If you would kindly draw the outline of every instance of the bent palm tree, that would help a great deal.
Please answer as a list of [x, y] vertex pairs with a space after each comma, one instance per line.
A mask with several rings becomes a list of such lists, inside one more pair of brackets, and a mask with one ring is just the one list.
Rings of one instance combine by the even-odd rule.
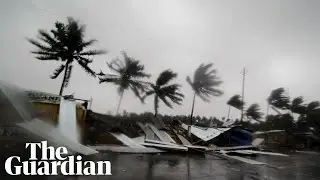
[[307, 107], [303, 104], [304, 102], [304, 100], [302, 96], [301, 96], [294, 98], [292, 101], [290, 108], [290, 110], [294, 113], [301, 114], [299, 115], [305, 114], [307, 109], [306, 109]]
[[[196, 95], [206, 102], [210, 102], [209, 98], [213, 96], [220, 96], [224, 93], [220, 90], [216, 88], [222, 84], [222, 82], [218, 76], [217, 78], [217, 70], [215, 69], [210, 70], [210, 68], [214, 65], [211, 63], [206, 65], [202, 64], [196, 69], [193, 80], [192, 82], [189, 76], [186, 79], [194, 91], [192, 107], [190, 118], [190, 125], [192, 125], [192, 121]], [[189, 125], [188, 132], [191, 136], [190, 132], [191, 128]]]
[[231, 106], [239, 110], [241, 110], [244, 105], [244, 102], [242, 100], [240, 95], [235, 95], [233, 96], [229, 99], [227, 103], [229, 105], [228, 116], [228, 120], [229, 118], [230, 112], [230, 108]]
[[250, 106], [249, 107], [246, 111], [246, 115], [248, 119], [254, 120], [260, 122], [260, 120], [262, 117], [263, 113], [261, 112], [259, 111], [261, 111], [260, 106], [256, 103], [254, 104], [253, 104]]
[[143, 99], [149, 96], [154, 94], [154, 108], [155, 112], [154, 116], [156, 117], [158, 113], [159, 101], [159, 99], [163, 102], [169, 107], [172, 108], [172, 106], [168, 100], [170, 100], [174, 103], [180, 105], [184, 97], [184, 95], [179, 92], [180, 88], [180, 85], [176, 84], [174, 84], [168, 85], [169, 81], [177, 77], [177, 74], [172, 72], [171, 70], [166, 70], [161, 73], [157, 79], [155, 84], [150, 84], [152, 90], [148, 91], [144, 97], [143, 98]]
[[285, 110], [290, 108], [290, 99], [286, 92], [284, 88], [280, 88], [273, 90], [267, 100], [268, 104], [268, 106], [270, 105], [279, 109]]
[[138, 98], [142, 101], [142, 98], [140, 94], [146, 90], [148, 86], [148, 82], [147, 84], [146, 82], [139, 80], [146, 77], [150, 77], [150, 75], [146, 74], [144, 71], [144, 66], [140, 64], [140, 62], [130, 57], [124, 52], [123, 51], [124, 60], [122, 61], [119, 59], [114, 59], [111, 63], [107, 63], [108, 67], [117, 74], [106, 74], [101, 71], [98, 75], [99, 77], [100, 83], [105, 83], [103, 82], [112, 83], [118, 86], [118, 92], [120, 96], [119, 102], [117, 108], [117, 114], [118, 114], [121, 103], [123, 96], [124, 91], [130, 89], [131, 89]]
[[99, 50], [83, 50], [86, 48], [94, 44], [97, 41], [93, 39], [86, 41], [84, 39], [85, 26], [80, 24], [72, 18], [69, 17], [66, 24], [60, 22], [56, 22], [54, 29], [51, 30], [50, 33], [44, 30], [38, 30], [39, 35], [38, 37], [43, 43], [32, 39], [28, 39], [29, 42], [34, 45], [39, 49], [31, 52], [37, 55], [36, 58], [40, 60], [50, 60], [61, 61], [62, 63], [55, 71], [51, 78], [52, 79], [56, 79], [64, 70], [64, 74], [60, 90], [59, 95], [62, 95], [64, 87], [67, 87], [71, 76], [72, 69], [72, 65], [73, 61], [77, 61], [80, 66], [90, 75], [95, 76], [95, 72], [87, 65], [92, 62], [90, 56], [105, 54], [105, 51]]

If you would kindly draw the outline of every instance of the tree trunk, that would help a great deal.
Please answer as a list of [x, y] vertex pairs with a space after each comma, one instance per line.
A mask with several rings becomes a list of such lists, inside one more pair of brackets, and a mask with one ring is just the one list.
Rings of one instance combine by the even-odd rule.
[[154, 117], [157, 117], [158, 111], [158, 97], [159, 96], [155, 95], [154, 100], [154, 108], [155, 112]]
[[69, 62], [67, 62], [65, 67], [64, 74], [62, 82], [60, 89], [59, 96], [62, 96], [63, 94], [64, 86], [66, 79], [66, 77], [69, 65]]
[[193, 100], [191, 113], [190, 118], [190, 122], [188, 128], [188, 136], [191, 137], [191, 128], [193, 116], [195, 101], [195, 99], [196, 93], [194, 92]]
[[229, 104], [228, 114], [227, 119], [229, 119], [231, 106]]
[[119, 110], [122, 100], [124, 91], [121, 91], [120, 93], [120, 97], [117, 108], [117, 116], [119, 114]]

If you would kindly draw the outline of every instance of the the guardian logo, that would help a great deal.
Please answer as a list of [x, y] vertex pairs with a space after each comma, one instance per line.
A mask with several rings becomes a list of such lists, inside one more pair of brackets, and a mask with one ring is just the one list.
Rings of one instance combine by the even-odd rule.
[[[30, 148], [30, 157], [28, 161], [21, 162], [21, 158], [18, 156], [13, 156], [8, 158], [5, 163], [5, 169], [8, 174], [13, 175], [58, 175], [59, 171], [63, 175], [111, 175], [111, 163], [108, 161], [99, 161], [95, 162], [91, 161], [82, 161], [82, 157], [80, 155], [76, 156], [66, 156], [68, 153], [67, 148], [63, 147], [59, 147], [56, 149], [50, 146], [48, 148], [46, 140], [39, 143], [26, 143], [25, 148]], [[37, 147], [41, 148], [41, 158], [38, 158], [36, 154]], [[16, 163], [19, 165], [12, 165]]]

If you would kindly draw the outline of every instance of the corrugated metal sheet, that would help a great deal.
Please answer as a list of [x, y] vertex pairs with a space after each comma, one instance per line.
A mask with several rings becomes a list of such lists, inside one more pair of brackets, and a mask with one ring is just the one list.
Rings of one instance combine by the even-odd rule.
[[[229, 130], [231, 128], [203, 128], [195, 126], [191, 126], [191, 133], [197, 137], [203, 140], [204, 141], [208, 141], [212, 139]], [[186, 130], [188, 130], [188, 125], [182, 123], [182, 127]]]
[[145, 148], [137, 142], [130, 138], [124, 134], [120, 133], [109, 133], [111, 134], [119, 140], [124, 144], [132, 148]]

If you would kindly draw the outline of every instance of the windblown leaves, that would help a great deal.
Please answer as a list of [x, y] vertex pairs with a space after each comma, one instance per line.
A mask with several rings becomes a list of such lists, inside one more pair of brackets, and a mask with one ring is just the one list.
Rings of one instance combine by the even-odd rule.
[[[35, 54], [37, 59], [42, 60], [49, 60], [62, 61], [68, 64], [72, 64], [73, 61], [77, 61], [80, 66], [90, 75], [95, 76], [94, 71], [87, 65], [93, 61], [88, 58], [96, 55], [100, 55], [106, 52], [102, 50], [83, 50], [86, 48], [94, 44], [97, 41], [93, 39], [86, 41], [84, 40], [85, 26], [80, 24], [72, 18], [67, 18], [67, 23], [57, 22], [55, 23], [55, 27], [49, 32], [42, 30], [38, 30], [38, 37], [39, 41], [32, 39], [26, 39], [32, 44], [39, 48], [31, 53]], [[51, 78], [56, 79], [63, 70], [62, 66], [56, 69], [56, 70]], [[71, 72], [70, 68], [66, 70]]]
[[151, 75], [145, 73], [144, 70], [144, 66], [140, 64], [140, 62], [130, 57], [124, 52], [123, 53], [124, 58], [123, 60], [117, 59], [112, 60], [111, 62], [107, 64], [110, 69], [116, 73], [114, 74], [109, 74], [101, 72], [97, 74], [99, 77], [99, 82], [102, 83], [112, 83], [120, 87], [120, 92], [123, 92], [124, 90], [131, 89], [137, 97], [141, 100], [142, 100], [141, 93], [146, 91], [148, 88], [148, 83], [145, 82], [140, 79], [147, 78]]
[[159, 105], [159, 99], [167, 106], [171, 108], [173, 108], [172, 103], [180, 105], [183, 100], [184, 96], [180, 91], [180, 87], [182, 87], [178, 84], [172, 84], [168, 85], [168, 83], [172, 80], [177, 77], [177, 74], [168, 69], [160, 73], [159, 77], [157, 79], [155, 84], [150, 83], [150, 85], [152, 89], [146, 92], [145, 96], [143, 98], [144, 100], [147, 96], [154, 95], [155, 97], [154, 107], [155, 109], [155, 114], [157, 114], [157, 112]]
[[284, 88], [280, 88], [273, 90], [267, 100], [269, 104], [277, 108], [285, 110], [285, 109], [289, 109], [290, 105], [290, 99], [286, 92]]
[[242, 100], [240, 95], [236, 95], [232, 96], [228, 101], [227, 104], [235, 108], [240, 110], [244, 106], [244, 102]]
[[187, 81], [198, 96], [202, 99], [207, 102], [209, 102], [209, 98], [212, 96], [220, 96], [224, 93], [222, 91], [216, 88], [222, 84], [222, 82], [219, 77], [217, 77], [216, 73], [218, 72], [214, 69], [209, 69], [214, 65], [211, 63], [206, 65], [202, 64], [196, 69], [193, 80], [193, 82], [189, 76], [187, 77]]
[[255, 103], [256, 104], [253, 104], [250, 106], [249, 107], [246, 111], [246, 116], [250, 119], [258, 121], [262, 118], [263, 113], [262, 113], [259, 105]]

